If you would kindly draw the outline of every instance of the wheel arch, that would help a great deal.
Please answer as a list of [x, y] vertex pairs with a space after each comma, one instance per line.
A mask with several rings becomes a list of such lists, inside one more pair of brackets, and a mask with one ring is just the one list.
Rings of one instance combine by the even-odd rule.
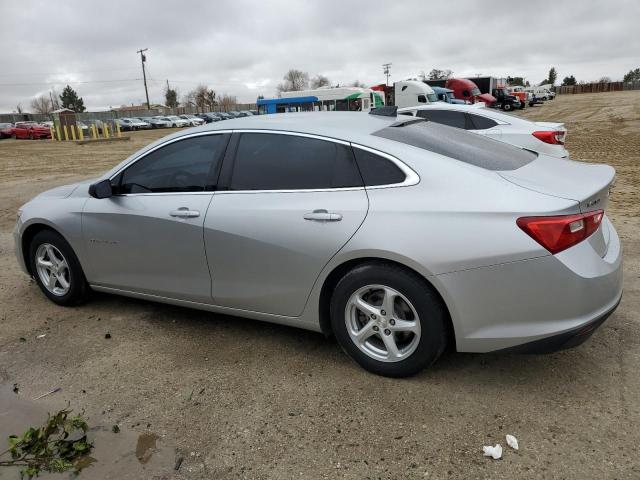
[[52, 231], [59, 235], [68, 243], [69, 243], [68, 239], [60, 231], [60, 230], [47, 223], [39, 222], [35, 222], [28, 225], [21, 234], [20, 240], [21, 252], [25, 267], [31, 276], [35, 275], [31, 268], [31, 263], [29, 257], [29, 251], [30, 245], [36, 235], [40, 232], [46, 230]]
[[331, 321], [330, 316], [330, 303], [333, 292], [338, 282], [351, 270], [363, 264], [376, 263], [383, 263], [396, 265], [417, 275], [421, 278], [436, 295], [446, 313], [447, 343], [447, 348], [453, 346], [455, 349], [455, 329], [451, 314], [451, 310], [447, 304], [444, 297], [434, 283], [426, 276], [415, 269], [402, 262], [382, 257], [367, 256], [347, 260], [335, 266], [325, 278], [320, 290], [318, 308], [318, 318], [321, 331], [324, 335], [328, 336], [332, 335]]

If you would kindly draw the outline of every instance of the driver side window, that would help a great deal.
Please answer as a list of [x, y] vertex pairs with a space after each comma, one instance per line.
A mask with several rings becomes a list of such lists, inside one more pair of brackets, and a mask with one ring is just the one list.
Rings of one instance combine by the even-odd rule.
[[216, 177], [228, 139], [228, 135], [220, 134], [193, 137], [177, 141], [156, 150], [146, 155], [125, 170], [120, 176], [119, 194], [144, 193], [190, 192], [204, 191], [208, 186], [212, 186]]

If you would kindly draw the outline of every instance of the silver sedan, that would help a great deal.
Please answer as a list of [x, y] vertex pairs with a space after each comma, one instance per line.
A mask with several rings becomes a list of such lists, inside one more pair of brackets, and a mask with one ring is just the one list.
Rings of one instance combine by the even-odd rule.
[[615, 171], [611, 167], [548, 157], [456, 129], [413, 117], [342, 112], [320, 112], [256, 116], [209, 124], [163, 138], [131, 156], [96, 180], [60, 187], [41, 194], [20, 208], [14, 234], [18, 261], [49, 299], [62, 306], [84, 302], [92, 290], [134, 297], [285, 324], [334, 335], [343, 349], [365, 369], [387, 376], [409, 376], [434, 362], [448, 346], [464, 352], [547, 352], [580, 344], [615, 310], [622, 293], [621, 243], [605, 212]]

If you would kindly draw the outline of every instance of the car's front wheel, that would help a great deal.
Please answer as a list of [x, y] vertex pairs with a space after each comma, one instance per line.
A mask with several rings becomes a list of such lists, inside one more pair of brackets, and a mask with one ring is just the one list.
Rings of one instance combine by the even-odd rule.
[[59, 305], [68, 306], [83, 302], [88, 296], [89, 288], [80, 264], [72, 248], [64, 238], [54, 231], [44, 230], [37, 233], [30, 244], [29, 255], [31, 266], [31, 271], [44, 294], [51, 300]]
[[381, 375], [393, 377], [406, 377], [417, 373], [437, 360], [446, 347], [446, 312], [438, 296], [424, 279], [415, 273], [396, 265], [387, 263], [371, 263], [359, 266], [345, 275], [336, 286], [331, 301], [331, 319], [333, 331], [340, 345], [356, 362], [369, 371]]

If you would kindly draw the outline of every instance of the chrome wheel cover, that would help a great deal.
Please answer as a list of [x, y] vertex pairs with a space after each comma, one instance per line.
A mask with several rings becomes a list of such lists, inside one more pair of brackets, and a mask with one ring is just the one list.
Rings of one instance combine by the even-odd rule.
[[347, 302], [345, 310], [345, 321], [348, 334], [355, 345], [368, 356], [376, 360], [386, 362], [398, 362], [406, 359], [414, 353], [419, 343], [421, 334], [421, 327], [419, 317], [416, 310], [408, 299], [398, 291], [390, 287], [382, 285], [367, 285], [354, 292]]
[[67, 261], [58, 248], [51, 244], [47, 243], [43, 243], [37, 248], [35, 256], [35, 264], [38, 275], [42, 283], [47, 290], [54, 295], [59, 296], [63, 296], [69, 292], [70, 286], [70, 271]]

